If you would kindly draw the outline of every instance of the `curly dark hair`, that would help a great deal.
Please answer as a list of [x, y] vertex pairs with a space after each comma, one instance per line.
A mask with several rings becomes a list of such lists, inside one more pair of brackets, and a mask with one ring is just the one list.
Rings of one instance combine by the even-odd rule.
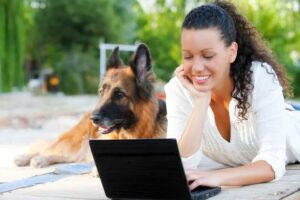
[[222, 38], [227, 46], [229, 46], [235, 41], [238, 45], [238, 50], [236, 60], [231, 64], [230, 75], [234, 83], [234, 88], [231, 95], [237, 100], [238, 117], [241, 119], [247, 119], [247, 112], [250, 106], [248, 99], [249, 95], [253, 90], [251, 65], [252, 67], [252, 61], [259, 61], [267, 63], [272, 66], [274, 72], [268, 71], [267, 72], [277, 77], [287, 96], [292, 96], [292, 93], [284, 69], [277, 61], [266, 44], [261, 38], [257, 31], [245, 17], [238, 13], [236, 7], [230, 2], [219, 0], [217, 0], [212, 3], [207, 5], [203, 5], [192, 10], [186, 16], [182, 25], [182, 29], [193, 29], [216, 28], [220, 31]]

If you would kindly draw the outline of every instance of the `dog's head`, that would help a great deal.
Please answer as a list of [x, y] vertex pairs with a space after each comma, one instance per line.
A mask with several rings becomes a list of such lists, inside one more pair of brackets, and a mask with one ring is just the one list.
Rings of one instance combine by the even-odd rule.
[[144, 102], [151, 101], [154, 95], [154, 85], [155, 78], [151, 68], [151, 56], [148, 47], [144, 44], [140, 44], [129, 62], [129, 66], [124, 65], [120, 57], [118, 46], [114, 49], [108, 61], [104, 78], [99, 87], [99, 100], [92, 114], [91, 119], [94, 125], [98, 126], [100, 133], [105, 134], [120, 130], [122, 128], [126, 130], [134, 126], [138, 120], [138, 115], [136, 106]]

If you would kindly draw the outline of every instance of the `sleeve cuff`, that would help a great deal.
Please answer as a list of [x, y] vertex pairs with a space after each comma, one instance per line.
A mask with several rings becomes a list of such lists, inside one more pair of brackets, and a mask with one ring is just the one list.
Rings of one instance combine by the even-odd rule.
[[258, 154], [252, 161], [252, 163], [257, 161], [262, 160], [266, 161], [272, 168], [275, 174], [275, 179], [274, 179], [270, 182], [275, 182], [281, 179], [284, 175], [286, 170], [285, 165], [286, 161], [286, 157], [285, 152], [281, 151], [278, 151], [278, 152], [274, 154], [274, 152], [269, 152]]
[[196, 152], [192, 155], [189, 157], [185, 158], [181, 157], [182, 163], [183, 163], [183, 167], [186, 169], [196, 169], [198, 166], [200, 162], [203, 157], [203, 154], [201, 148], [199, 148], [197, 152]]

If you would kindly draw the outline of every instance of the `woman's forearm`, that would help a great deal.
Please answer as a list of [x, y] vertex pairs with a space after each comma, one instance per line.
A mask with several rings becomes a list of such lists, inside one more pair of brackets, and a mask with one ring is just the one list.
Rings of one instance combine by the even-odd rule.
[[228, 168], [215, 171], [214, 170], [216, 176], [219, 176], [220, 180], [220, 181], [219, 185], [234, 186], [240, 186], [254, 184], [267, 182], [271, 181], [275, 178], [275, 174], [271, 166], [265, 161], [260, 160], [262, 161], [258, 161], [243, 166], [232, 168]]
[[179, 148], [181, 156], [182, 157], [188, 157], [190, 156], [197, 151], [200, 147], [202, 136], [202, 130], [204, 129], [205, 119], [207, 114], [207, 110], [209, 105], [210, 99], [209, 100], [205, 98], [200, 98], [195, 101], [195, 105], [184, 132], [179, 141]]

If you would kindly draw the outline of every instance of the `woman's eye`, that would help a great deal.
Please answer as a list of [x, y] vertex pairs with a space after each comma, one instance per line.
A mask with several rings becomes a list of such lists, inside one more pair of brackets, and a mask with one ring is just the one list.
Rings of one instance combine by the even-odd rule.
[[192, 58], [192, 56], [184, 56], [183, 58], [186, 60], [188, 60]]
[[206, 59], [208, 59], [208, 60], [213, 58], [215, 56], [202, 56]]

